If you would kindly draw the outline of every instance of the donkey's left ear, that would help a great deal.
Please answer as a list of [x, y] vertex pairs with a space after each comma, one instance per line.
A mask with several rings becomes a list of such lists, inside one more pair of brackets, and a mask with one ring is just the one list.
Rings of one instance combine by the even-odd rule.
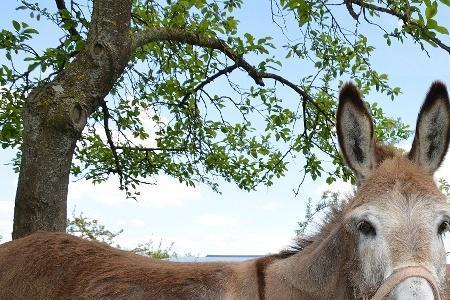
[[412, 148], [408, 155], [409, 158], [414, 161], [431, 174], [439, 167], [448, 149], [450, 134], [450, 106], [448, 93], [444, 83], [436, 81], [432, 85], [421, 108], [418, 118], [415, 135], [413, 142]]

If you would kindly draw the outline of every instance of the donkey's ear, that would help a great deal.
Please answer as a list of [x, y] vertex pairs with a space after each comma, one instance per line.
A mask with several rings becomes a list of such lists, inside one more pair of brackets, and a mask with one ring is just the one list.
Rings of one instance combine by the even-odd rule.
[[439, 167], [448, 149], [450, 133], [450, 106], [448, 93], [446, 87], [442, 82], [436, 81], [432, 85], [421, 108], [418, 118], [415, 135], [413, 142], [412, 148], [408, 155], [409, 158], [417, 163], [431, 174]]
[[375, 164], [374, 149], [374, 141], [373, 137], [374, 133], [372, 118], [369, 112], [365, 106], [362, 100], [359, 92], [353, 83], [347, 83], [341, 89], [339, 97], [339, 104], [337, 112], [337, 134], [342, 153], [347, 164], [354, 172], [357, 177], [359, 182], [371, 171]]

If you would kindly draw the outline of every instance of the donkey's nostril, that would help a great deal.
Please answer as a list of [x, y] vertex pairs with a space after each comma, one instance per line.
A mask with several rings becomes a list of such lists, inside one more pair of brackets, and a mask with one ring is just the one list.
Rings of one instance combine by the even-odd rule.
[[392, 292], [390, 296], [390, 300], [432, 300], [436, 299], [434, 294], [433, 289], [428, 281], [422, 278], [416, 277], [411, 277], [398, 284], [396, 288]]

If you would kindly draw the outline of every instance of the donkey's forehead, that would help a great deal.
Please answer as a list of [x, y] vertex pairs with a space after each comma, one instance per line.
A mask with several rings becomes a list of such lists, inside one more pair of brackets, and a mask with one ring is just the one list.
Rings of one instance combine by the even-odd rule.
[[443, 198], [437, 195], [433, 195], [421, 193], [416, 193], [406, 194], [401, 192], [401, 186], [397, 185], [391, 190], [378, 195], [374, 201], [369, 202], [365, 202], [349, 210], [346, 215], [346, 219], [360, 220], [362, 219], [371, 221], [372, 217], [385, 221], [390, 220], [395, 222], [402, 221], [403, 216], [407, 216], [408, 219], [418, 218], [428, 222], [439, 217], [445, 217], [450, 218], [450, 207]]
[[440, 192], [435, 183], [432, 176], [416, 165], [403, 155], [399, 155], [381, 163], [364, 181], [357, 191], [355, 197], [351, 206], [353, 207], [362, 205], [367, 202], [378, 201], [382, 202], [389, 201], [399, 200], [411, 202], [427, 200], [433, 202], [446, 203], [446, 197]]

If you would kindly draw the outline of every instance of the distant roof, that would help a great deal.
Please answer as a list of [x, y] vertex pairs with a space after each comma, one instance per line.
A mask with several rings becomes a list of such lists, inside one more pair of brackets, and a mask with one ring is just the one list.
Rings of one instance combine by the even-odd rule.
[[237, 262], [249, 260], [257, 258], [263, 256], [261, 255], [207, 255], [204, 257], [198, 257], [194, 256], [180, 257], [174, 256], [169, 258], [169, 261], [180, 262], [218, 262], [222, 261]]

